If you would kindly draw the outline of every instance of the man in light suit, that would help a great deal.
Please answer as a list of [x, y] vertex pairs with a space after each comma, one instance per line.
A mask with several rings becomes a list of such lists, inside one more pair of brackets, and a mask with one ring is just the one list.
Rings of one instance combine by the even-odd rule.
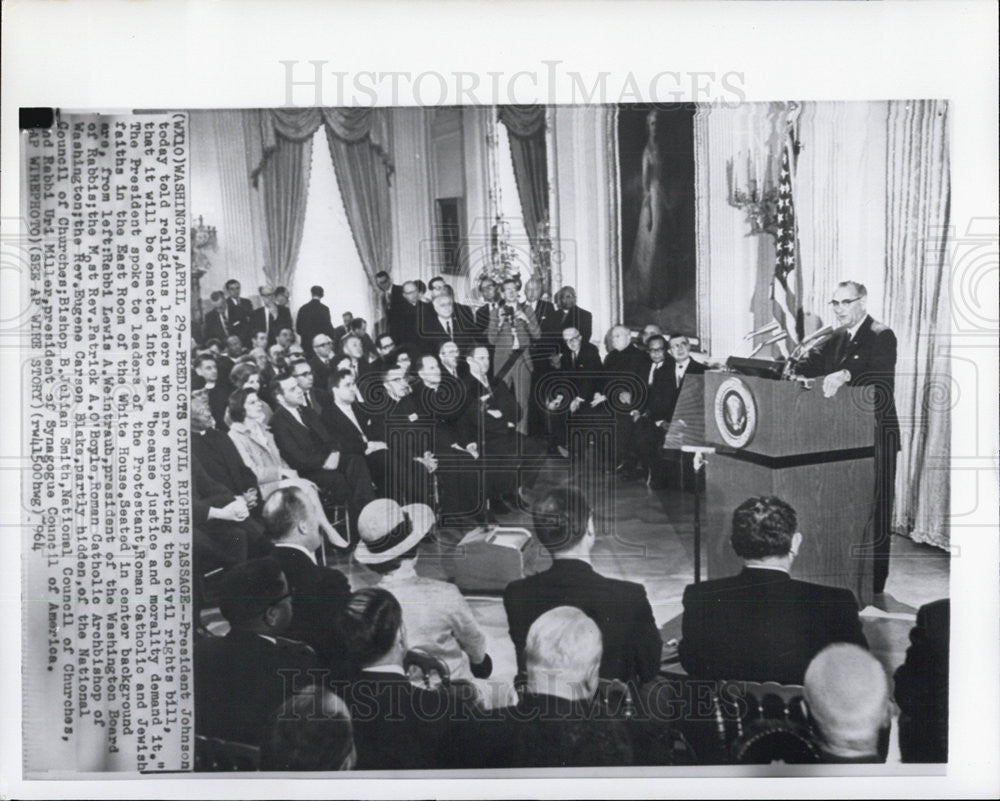
[[900, 428], [894, 400], [894, 382], [897, 351], [897, 341], [893, 331], [866, 313], [867, 291], [864, 285], [853, 281], [845, 281], [838, 285], [831, 302], [839, 329], [816, 349], [796, 369], [801, 376], [823, 378], [822, 390], [826, 397], [832, 397], [842, 386], [871, 387], [874, 393], [872, 400], [875, 416], [875, 467], [873, 552], [874, 562], [874, 593], [883, 593], [889, 570], [890, 544], [897, 453], [900, 447]]
[[[502, 304], [492, 309], [486, 336], [493, 347], [493, 373], [510, 387], [522, 411], [527, 410], [531, 397], [531, 375], [534, 367], [531, 358], [531, 345], [542, 335], [529, 304], [519, 302], [516, 279], [508, 278], [502, 284]], [[528, 430], [527, 416], [522, 414], [516, 426], [519, 432], [526, 435]]]
[[561, 605], [579, 608], [596, 622], [601, 631], [603, 647], [599, 673], [601, 678], [618, 679], [637, 686], [653, 678], [659, 670], [662, 645], [645, 589], [641, 584], [607, 578], [597, 573], [591, 565], [590, 554], [596, 540], [592, 511], [586, 499], [576, 488], [550, 490], [532, 510], [535, 535], [552, 555], [553, 563], [549, 570], [513, 582], [505, 589], [503, 597], [510, 635], [515, 647], [519, 674], [526, 671], [525, 650], [530, 626], [544, 613]]
[[858, 614], [858, 604], [851, 591], [792, 579], [789, 572], [802, 541], [794, 508], [777, 497], [766, 496], [747, 499], [733, 513], [731, 545], [744, 562], [744, 570], [737, 575], [690, 585], [684, 591], [683, 638], [678, 649], [683, 668], [694, 678], [802, 684], [808, 664], [819, 651], [833, 642], [846, 642], [867, 647]]

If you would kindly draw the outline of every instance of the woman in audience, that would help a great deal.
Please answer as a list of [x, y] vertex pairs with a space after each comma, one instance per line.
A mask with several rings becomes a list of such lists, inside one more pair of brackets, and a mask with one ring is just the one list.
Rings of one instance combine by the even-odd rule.
[[257, 476], [259, 487], [264, 500], [277, 489], [286, 486], [298, 486], [316, 509], [321, 530], [331, 542], [339, 547], [349, 547], [346, 539], [342, 537], [328, 520], [323, 510], [316, 485], [301, 477], [282, 460], [273, 436], [266, 427], [265, 420], [266, 405], [259, 397], [255, 389], [246, 385], [231, 394], [227, 411], [228, 416], [232, 421], [228, 432], [244, 462]]
[[[261, 389], [261, 370], [255, 363], [250, 361], [237, 363], [230, 372], [229, 381], [234, 391], [247, 388], [259, 393]], [[264, 400], [260, 399], [263, 409], [264, 425], [267, 426], [273, 413], [271, 408]], [[232, 421], [227, 408], [225, 423], [230, 426]]]
[[[429, 651], [448, 667], [452, 683], [465, 682], [473, 686], [481, 702], [487, 703], [488, 682], [483, 681], [492, 673], [492, 661], [486, 649], [487, 641], [468, 603], [454, 584], [417, 575], [416, 568], [419, 545], [435, 524], [433, 509], [420, 503], [402, 506], [392, 499], [378, 499], [369, 503], [360, 514], [358, 523], [360, 542], [354, 554], [356, 560], [381, 576], [377, 586], [389, 591], [400, 602], [409, 645]], [[511, 686], [504, 686], [495, 706], [512, 702], [513, 696]]]

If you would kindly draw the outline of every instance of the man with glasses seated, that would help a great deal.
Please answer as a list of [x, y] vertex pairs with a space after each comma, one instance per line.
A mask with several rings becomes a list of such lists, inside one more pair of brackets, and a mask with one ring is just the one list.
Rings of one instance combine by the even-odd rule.
[[196, 734], [257, 746], [261, 745], [271, 714], [298, 688], [309, 683], [309, 671], [321, 667], [312, 650], [301, 642], [283, 638], [293, 618], [292, 598], [287, 581], [278, 562], [269, 557], [238, 564], [225, 572], [220, 585], [220, 611], [231, 627], [226, 637], [208, 637], [196, 640], [194, 650]]
[[596, 346], [584, 340], [580, 331], [574, 327], [568, 327], [562, 331], [563, 347], [560, 353], [553, 357], [554, 372], [559, 376], [554, 380], [551, 373], [544, 383], [544, 400], [547, 414], [550, 442], [554, 442], [562, 456], [568, 456], [566, 430], [569, 419], [575, 415], [587, 415], [591, 410], [594, 397], [602, 379], [602, 363]]
[[314, 354], [308, 361], [314, 372], [316, 386], [324, 388], [328, 386], [329, 378], [333, 372], [335, 359], [334, 344], [332, 337], [324, 333], [315, 335], [311, 343]]
[[894, 399], [894, 381], [898, 342], [893, 331], [884, 324], [873, 319], [867, 312], [867, 291], [864, 285], [854, 281], [844, 281], [839, 284], [830, 302], [838, 329], [832, 336], [812, 351], [807, 358], [796, 367], [796, 373], [806, 377], [822, 377], [822, 391], [826, 397], [833, 397], [842, 386], [872, 387], [874, 393], [870, 401], [875, 414], [875, 468], [873, 553], [874, 557], [874, 593], [884, 593], [889, 568], [890, 540], [897, 452], [900, 447], [900, 430]]

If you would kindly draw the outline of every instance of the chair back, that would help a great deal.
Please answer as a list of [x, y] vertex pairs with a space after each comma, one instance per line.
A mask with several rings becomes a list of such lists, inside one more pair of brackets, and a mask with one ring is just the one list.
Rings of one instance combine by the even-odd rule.
[[713, 702], [720, 743], [728, 752], [732, 762], [739, 764], [765, 764], [775, 761], [790, 763], [817, 762], [820, 754], [811, 734], [802, 685], [783, 685], [775, 682], [724, 681], [719, 683]]
[[[427, 689], [435, 689], [449, 686], [451, 682], [450, 670], [445, 662], [424, 648], [415, 647], [409, 649], [404, 657], [403, 667], [413, 685]], [[434, 679], [435, 672], [438, 678]]]

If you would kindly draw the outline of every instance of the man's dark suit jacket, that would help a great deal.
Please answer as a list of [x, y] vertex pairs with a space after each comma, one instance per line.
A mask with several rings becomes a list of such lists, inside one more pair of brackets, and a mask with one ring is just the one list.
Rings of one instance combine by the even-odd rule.
[[364, 437], [371, 441], [377, 441], [379, 433], [371, 415], [358, 403], [352, 403], [351, 407], [362, 430], [354, 425], [335, 402], [331, 400], [324, 410], [322, 421], [327, 430], [336, 440], [342, 453], [365, 455], [367, 447]]
[[323, 665], [330, 668], [339, 676], [344, 674], [346, 665], [338, 621], [351, 593], [350, 586], [346, 577], [336, 569], [315, 564], [300, 550], [277, 544], [269, 556], [280, 565], [288, 583], [292, 599], [293, 617], [285, 636], [305, 642], [313, 648]]
[[461, 348], [470, 346], [479, 341], [479, 335], [476, 329], [476, 324], [464, 306], [455, 305], [452, 318], [452, 336], [448, 335], [432, 304], [425, 304], [421, 311], [419, 323], [419, 339], [423, 352], [437, 355], [439, 348], [444, 342], [453, 341]]
[[931, 763], [946, 762], [948, 753], [950, 621], [950, 599], [943, 599], [922, 606], [917, 613], [916, 624], [910, 633], [910, 644], [903, 664], [896, 671], [894, 677], [894, 696], [901, 713], [899, 721], [899, 744], [903, 762]]
[[419, 323], [422, 303], [411, 304], [402, 296], [400, 302], [394, 302], [389, 311], [389, 331], [397, 347], [408, 345], [416, 345], [419, 341]]
[[319, 334], [323, 333], [333, 338], [333, 328], [329, 309], [319, 298], [313, 298], [300, 308], [296, 317], [295, 328], [307, 357], [312, 357], [314, 353], [312, 346], [312, 339]]
[[515, 647], [519, 672], [526, 672], [525, 645], [530, 626], [542, 613], [559, 606], [567, 605], [581, 609], [597, 623], [602, 633], [604, 647], [600, 670], [601, 678], [615, 678], [637, 685], [654, 678], [660, 668], [662, 644], [644, 588], [641, 584], [608, 578], [600, 575], [586, 562], [574, 559], [556, 559], [548, 570], [510, 583], [505, 590], [503, 597], [510, 635]]
[[265, 305], [252, 311], [249, 322], [250, 338], [259, 331], [266, 331], [268, 335], [268, 346], [275, 344], [278, 331], [283, 328], [294, 330], [292, 322], [290, 309], [286, 306], [276, 306], [276, 315], [272, 316]]
[[333, 356], [328, 362], [323, 362], [318, 356], [314, 355], [307, 361], [314, 372], [314, 389], [328, 390], [329, 386], [329, 380], [335, 369], [338, 358]]
[[234, 330], [233, 333], [239, 336], [244, 345], [248, 344], [252, 338], [252, 334], [249, 323], [250, 317], [253, 311], [253, 306], [250, 300], [246, 298], [240, 298], [238, 302], [227, 296], [226, 302], [228, 314], [231, 325]]
[[588, 311], [576, 306], [569, 310], [557, 309], [551, 314], [550, 333], [559, 334], [568, 327], [573, 327], [580, 331], [583, 341], [589, 344], [592, 334], [592, 314]]
[[241, 495], [248, 490], [258, 486], [256, 474], [243, 462], [235, 445], [228, 435], [216, 429], [210, 429], [201, 434], [194, 434], [191, 439], [192, 453], [204, 469], [217, 481], [235, 495]]
[[707, 369], [705, 365], [692, 358], [689, 361], [679, 386], [676, 381], [676, 373], [677, 363], [669, 356], [665, 359], [664, 366], [657, 372], [667, 371], [664, 381], [663, 387], [666, 393], [663, 403], [666, 413], [665, 417], [656, 419], [664, 419], [669, 422], [672, 418], [684, 381], [688, 375], [702, 375], [706, 373]]
[[323, 425], [318, 414], [303, 406], [298, 411], [303, 421], [301, 425], [282, 405], [277, 404], [270, 422], [270, 427], [281, 454], [290, 467], [304, 475], [322, 469], [327, 458], [337, 444]]
[[234, 630], [224, 637], [209, 637], [197, 639], [194, 647], [194, 672], [196, 733], [260, 747], [270, 718], [295, 689], [301, 689], [309, 684], [308, 672], [320, 666], [312, 650], [301, 642], [280, 638], [273, 642], [253, 633]]
[[269, 552], [271, 545], [264, 532], [263, 524], [252, 516], [240, 522], [208, 518], [211, 508], [221, 509], [236, 499], [232, 491], [210, 475], [196, 456], [191, 461], [192, 485], [192, 511], [194, 555], [198, 570], [203, 573], [221, 567], [229, 567], [246, 561], [248, 557], [262, 556]]
[[208, 390], [208, 399], [211, 412], [217, 428], [221, 431], [227, 431], [228, 427], [225, 422], [225, 414], [228, 406], [228, 402], [232, 389], [228, 382], [228, 376], [223, 376], [220, 368], [219, 378], [212, 389]]
[[894, 400], [894, 382], [897, 352], [897, 340], [892, 330], [868, 315], [861, 323], [852, 341], [846, 329], [838, 331], [810, 354], [808, 358], [796, 369], [798, 373], [807, 377], [821, 377], [847, 368], [851, 375], [849, 386], [870, 386], [875, 388], [874, 408], [877, 428], [882, 436], [893, 431], [895, 447], [899, 448], [899, 423]]
[[343, 697], [351, 713], [355, 745], [358, 759], [355, 770], [414, 770], [442, 767], [441, 755], [442, 746], [453, 718], [468, 719], [475, 711], [454, 694], [439, 690], [428, 690], [416, 687], [403, 675], [363, 670], [357, 679], [345, 686], [334, 685], [334, 690]]
[[202, 343], [206, 342], [211, 339], [216, 339], [224, 344], [228, 336], [233, 335], [238, 335], [237, 327], [231, 323], [227, 325], [223, 320], [221, 315], [216, 309], [211, 309], [205, 314], [202, 335]]
[[757, 681], [774, 681], [786, 684], [802, 684], [808, 663], [823, 647], [836, 642], [846, 642], [868, 647], [859, 621], [857, 601], [849, 590], [794, 580], [784, 571], [745, 567], [740, 574], [687, 586], [683, 598], [682, 640], [679, 649], [682, 667], [694, 678]]
[[[585, 403], [589, 403], [595, 391], [601, 388], [603, 381], [602, 373], [603, 368], [597, 347], [587, 341], [583, 341], [578, 354], [574, 357], [569, 348], [563, 347], [560, 357], [560, 364], [557, 371], [564, 376], [575, 389], [576, 397], [582, 398]], [[572, 398], [566, 398], [564, 403], [568, 405]]]
[[[628, 384], [628, 377], [634, 377], [637, 382], [645, 384], [651, 362], [647, 354], [637, 348], [634, 343], [630, 343], [626, 348], [620, 351], [614, 350], [609, 351], [604, 361], [603, 368], [607, 376], [602, 392], [606, 395], [614, 388], [625, 389]], [[630, 389], [632, 400], [629, 408], [638, 408], [641, 401], [640, 392], [636, 389]]]

